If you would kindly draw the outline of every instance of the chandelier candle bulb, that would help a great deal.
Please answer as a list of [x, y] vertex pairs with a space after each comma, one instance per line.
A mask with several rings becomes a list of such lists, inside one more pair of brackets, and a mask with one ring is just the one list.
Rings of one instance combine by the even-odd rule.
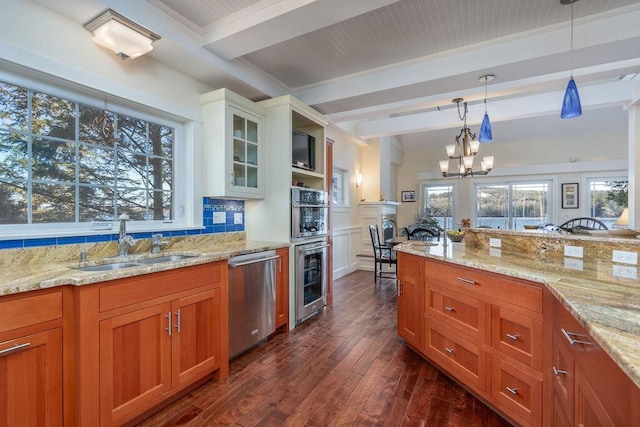
[[449, 164], [449, 160], [441, 160], [440, 162], [439, 160], [440, 168], [440, 169], [442, 173], [446, 173], [448, 170]]

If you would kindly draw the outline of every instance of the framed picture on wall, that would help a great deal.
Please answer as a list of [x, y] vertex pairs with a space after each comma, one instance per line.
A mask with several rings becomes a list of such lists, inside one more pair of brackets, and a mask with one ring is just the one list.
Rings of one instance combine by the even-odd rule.
[[402, 191], [401, 194], [401, 201], [404, 202], [415, 202], [415, 191]]
[[562, 198], [562, 209], [575, 209], [579, 208], [579, 183], [561, 183], [562, 192], [561, 190]]

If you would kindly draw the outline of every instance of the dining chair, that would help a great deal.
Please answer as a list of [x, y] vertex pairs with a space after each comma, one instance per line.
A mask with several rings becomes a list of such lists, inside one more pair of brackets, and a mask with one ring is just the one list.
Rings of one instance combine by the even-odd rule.
[[[374, 256], [374, 283], [377, 283], [378, 279], [387, 278], [397, 278], [397, 260], [395, 251], [393, 250], [391, 246], [381, 243], [380, 240], [379, 233], [377, 225], [370, 225], [369, 228]], [[392, 273], [384, 270], [384, 265], [394, 266], [394, 272]]]

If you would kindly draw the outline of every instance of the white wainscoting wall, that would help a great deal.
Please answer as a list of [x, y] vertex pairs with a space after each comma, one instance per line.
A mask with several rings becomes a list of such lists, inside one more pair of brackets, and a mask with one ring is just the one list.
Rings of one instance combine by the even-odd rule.
[[358, 261], [357, 257], [362, 239], [360, 226], [354, 226], [337, 229], [334, 229], [332, 234], [333, 240], [333, 279], [337, 279], [358, 269]]

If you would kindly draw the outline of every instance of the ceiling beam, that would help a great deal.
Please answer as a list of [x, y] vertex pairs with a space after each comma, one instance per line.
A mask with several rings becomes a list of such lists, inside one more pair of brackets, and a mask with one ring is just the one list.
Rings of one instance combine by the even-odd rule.
[[[459, 77], [473, 73], [478, 77], [486, 72], [515, 63], [533, 63], [533, 60], [569, 53], [569, 29], [564, 25], [555, 25], [549, 27], [463, 48], [445, 53], [427, 57], [401, 65], [387, 67], [363, 74], [354, 75], [294, 90], [294, 96], [309, 105], [318, 105], [339, 101], [343, 99], [364, 96], [398, 88], [429, 82], [436, 84], [439, 80]], [[621, 15], [603, 17], [575, 25], [574, 52], [577, 62], [581, 50], [585, 51], [584, 64], [596, 65], [589, 63], [591, 49], [597, 47], [612, 49], [617, 43], [622, 44], [631, 40], [640, 41], [640, 10], [635, 10]], [[527, 75], [532, 76], [549, 73], [548, 69], [527, 69]], [[637, 50], [628, 53], [629, 58], [637, 56]], [[469, 86], [468, 78], [466, 83], [461, 82], [461, 89]], [[565, 67], [569, 68], [568, 55]], [[558, 64], [550, 64], [557, 68]]]
[[207, 32], [203, 38], [203, 46], [223, 59], [230, 60], [340, 22], [363, 14], [399, 1], [399, 0], [303, 0], [263, 0], [255, 4], [219, 20], [206, 28]]
[[[461, 121], [458, 115], [457, 107], [453, 106], [439, 111], [433, 111], [395, 117], [359, 122], [356, 136], [363, 139], [368, 139], [393, 135], [398, 135], [460, 127]], [[488, 111], [492, 123], [548, 115], [559, 115], [563, 97], [565, 91], [555, 91], [546, 93], [496, 101], [488, 104]], [[620, 81], [590, 86], [579, 87], [582, 109], [600, 108], [615, 105], [622, 105], [630, 100], [631, 93], [631, 81], [625, 82]], [[472, 115], [469, 111], [466, 122], [471, 125], [479, 124], [483, 118], [484, 108], [475, 108]]]

